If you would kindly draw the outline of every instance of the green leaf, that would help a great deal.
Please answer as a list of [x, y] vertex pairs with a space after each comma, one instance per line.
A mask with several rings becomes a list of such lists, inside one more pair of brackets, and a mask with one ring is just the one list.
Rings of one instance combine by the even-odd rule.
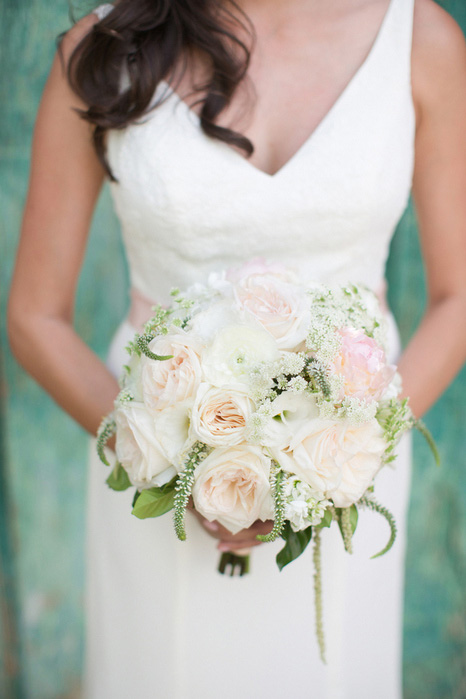
[[156, 487], [144, 490], [140, 494], [137, 498], [132, 511], [132, 514], [141, 519], [158, 517], [170, 511], [174, 507], [175, 491], [175, 480], [161, 487]]
[[[358, 519], [358, 511], [357, 507], [354, 503], [350, 508], [350, 518], [351, 530], [353, 536], [357, 527]], [[338, 516], [338, 523], [343, 537], [343, 533], [341, 523], [341, 508], [335, 508]]]
[[109, 477], [105, 480], [109, 487], [116, 491], [123, 491], [132, 486], [129, 479], [127, 473], [121, 464], [117, 461], [114, 468]]
[[333, 520], [331, 510], [327, 509], [324, 514], [322, 520], [318, 526], [320, 528], [326, 527], [330, 527]]
[[312, 537], [312, 525], [303, 531], [295, 532], [292, 530], [291, 525], [287, 522], [281, 535], [286, 542], [285, 547], [276, 555], [276, 561], [280, 571], [287, 565], [301, 555], [309, 543]]

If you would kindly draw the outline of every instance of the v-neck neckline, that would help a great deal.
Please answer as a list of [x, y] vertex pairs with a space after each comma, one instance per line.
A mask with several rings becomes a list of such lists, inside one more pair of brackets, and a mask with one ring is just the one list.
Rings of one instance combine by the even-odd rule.
[[[222, 141], [206, 136], [210, 141], [214, 141], [220, 145], [225, 145], [227, 150], [235, 157], [240, 159], [251, 170], [270, 181], [277, 178], [289, 168], [316, 139], [318, 135], [332, 118], [342, 103], [347, 97], [371, 62], [376, 51], [385, 33], [393, 7], [397, 0], [389, 0], [388, 6], [371, 47], [366, 57], [321, 120], [301, 145], [280, 168], [273, 173], [269, 173], [253, 164], [233, 148]], [[182, 106], [187, 116], [195, 119], [196, 128], [203, 134], [200, 124], [200, 117], [171, 86], [167, 81], [161, 80], [158, 84], [164, 87], [172, 98]]]

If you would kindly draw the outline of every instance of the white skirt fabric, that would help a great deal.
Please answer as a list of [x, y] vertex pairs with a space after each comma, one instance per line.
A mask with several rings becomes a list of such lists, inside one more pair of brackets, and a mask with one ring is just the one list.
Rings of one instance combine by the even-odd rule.
[[[220, 699], [281, 699], [292, 695], [320, 699], [401, 699], [402, 623], [406, 526], [411, 467], [411, 437], [406, 434], [399, 446], [394, 468], [387, 467], [377, 477], [375, 497], [395, 515], [399, 535], [390, 553], [372, 561], [369, 557], [383, 548], [390, 534], [385, 519], [369, 511], [361, 511], [352, 556], [345, 552], [337, 525], [322, 532], [323, 599], [327, 665], [321, 663], [315, 638], [313, 591], [312, 542], [300, 558], [279, 573], [274, 559], [282, 540], [253, 549], [250, 575], [239, 579], [222, 576], [216, 570], [219, 558], [215, 540], [205, 532], [191, 513], [187, 513], [187, 542], [179, 542], [174, 535], [171, 515], [141, 521], [130, 514], [134, 488], [117, 494], [104, 483], [109, 472], [95, 454], [95, 438], [90, 441], [87, 532], [86, 629], [84, 695], [85, 699]], [[111, 344], [106, 364], [116, 376], [128, 357], [123, 349], [136, 330], [125, 319], [119, 327]], [[391, 361], [400, 353], [398, 333], [390, 315]]]

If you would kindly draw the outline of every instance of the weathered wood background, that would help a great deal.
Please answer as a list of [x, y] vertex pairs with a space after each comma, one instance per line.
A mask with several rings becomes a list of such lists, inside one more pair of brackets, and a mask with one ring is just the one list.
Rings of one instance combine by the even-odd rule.
[[[78, 696], [82, 658], [83, 616], [83, 535], [87, 437], [15, 363], [9, 352], [5, 332], [5, 306], [28, 179], [30, 141], [36, 110], [53, 55], [56, 35], [69, 26], [67, 0], [0, 0], [1, 93], [0, 110], [2, 144], [0, 154], [1, 327], [0, 484], [0, 696], [42, 699]], [[437, 470], [420, 439], [415, 439], [415, 468], [410, 516], [410, 540], [407, 567], [405, 630], [405, 698], [412, 699], [465, 698], [466, 692], [466, 460], [465, 411], [466, 372], [464, 371], [426, 418], [438, 442], [444, 466]], [[76, 325], [78, 332], [103, 358], [110, 337], [127, 306], [127, 273], [117, 225], [106, 190], [96, 212], [78, 295]], [[423, 312], [424, 286], [414, 215], [411, 206], [402, 220], [393, 243], [388, 274], [391, 284], [390, 299], [406, 342]], [[443, 5], [466, 30], [466, 0], [444, 0]]]

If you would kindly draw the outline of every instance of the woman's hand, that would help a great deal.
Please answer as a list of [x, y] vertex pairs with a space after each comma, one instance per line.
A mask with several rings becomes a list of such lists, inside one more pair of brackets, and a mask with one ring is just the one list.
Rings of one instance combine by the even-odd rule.
[[257, 520], [252, 526], [237, 533], [233, 534], [219, 523], [215, 521], [211, 522], [195, 510], [191, 497], [187, 508], [194, 514], [206, 532], [214, 538], [219, 540], [217, 547], [221, 552], [232, 551], [240, 552], [244, 549], [248, 549], [261, 544], [256, 538], [257, 535], [266, 535], [273, 529], [273, 520], [263, 521]]

